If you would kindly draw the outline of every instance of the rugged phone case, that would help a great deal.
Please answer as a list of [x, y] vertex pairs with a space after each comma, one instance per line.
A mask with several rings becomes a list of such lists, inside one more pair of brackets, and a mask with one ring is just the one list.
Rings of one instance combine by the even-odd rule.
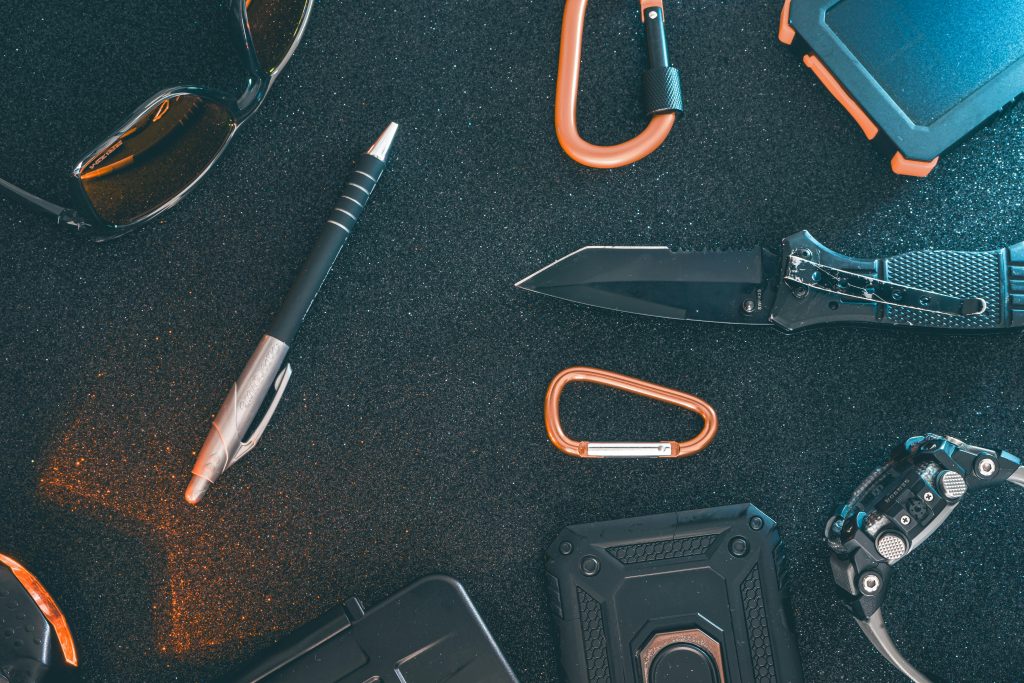
[[785, 0], [779, 35], [781, 41], [792, 44], [798, 35], [807, 47], [804, 62], [855, 119], [870, 140], [881, 131], [894, 143], [898, 151], [892, 162], [893, 171], [907, 175], [925, 175], [936, 165], [939, 155], [996, 114], [1024, 92], [1024, 43], [1020, 39], [1021, 0], [987, 0], [983, 2], [937, 2], [926, 0]]
[[53, 627], [35, 605], [27, 590], [7, 566], [0, 564], [0, 681], [15, 683], [33, 683], [42, 679], [53, 663], [61, 660]]
[[416, 582], [369, 611], [365, 611], [355, 598], [301, 629], [265, 655], [228, 679], [233, 683], [430, 683], [518, 683], [515, 677], [461, 585], [448, 576], [430, 576]]
[[753, 505], [741, 505], [566, 527], [548, 550], [547, 558], [549, 597], [560, 632], [563, 671], [570, 683], [798, 683], [803, 681], [796, 639], [783, 586], [783, 550], [776, 524]]

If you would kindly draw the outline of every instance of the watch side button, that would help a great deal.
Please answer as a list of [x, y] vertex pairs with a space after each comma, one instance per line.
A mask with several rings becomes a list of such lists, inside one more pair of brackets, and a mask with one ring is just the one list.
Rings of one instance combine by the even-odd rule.
[[936, 481], [938, 489], [941, 495], [948, 500], [953, 501], [958, 500], [964, 496], [967, 490], [966, 482], [962, 475], [952, 470], [945, 470], [937, 475]]
[[876, 548], [880, 555], [891, 562], [901, 559], [907, 554], [909, 547], [905, 538], [900, 534], [893, 532], [886, 532], [879, 535], [876, 541]]

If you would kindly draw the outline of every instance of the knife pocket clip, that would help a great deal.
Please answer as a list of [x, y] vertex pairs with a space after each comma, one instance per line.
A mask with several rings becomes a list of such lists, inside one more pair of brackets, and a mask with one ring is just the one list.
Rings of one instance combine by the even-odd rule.
[[225, 467], [225, 470], [235, 464], [256, 447], [278, 406], [292, 374], [292, 369], [289, 362], [280, 372], [274, 382], [275, 393], [264, 415], [247, 440], [241, 442], [238, 448]]
[[784, 275], [786, 282], [848, 298], [902, 308], [911, 309], [952, 316], [974, 316], [983, 314], [987, 308], [987, 301], [978, 297], [963, 298], [903, 285], [893, 282], [820, 264], [795, 253], [789, 256]]

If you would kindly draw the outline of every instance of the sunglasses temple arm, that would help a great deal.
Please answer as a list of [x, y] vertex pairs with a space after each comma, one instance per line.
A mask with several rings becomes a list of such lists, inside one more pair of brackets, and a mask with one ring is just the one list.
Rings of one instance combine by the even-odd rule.
[[0, 193], [4, 194], [36, 209], [37, 210], [54, 216], [61, 220], [72, 217], [74, 213], [72, 210], [50, 202], [26, 191], [0, 178]]

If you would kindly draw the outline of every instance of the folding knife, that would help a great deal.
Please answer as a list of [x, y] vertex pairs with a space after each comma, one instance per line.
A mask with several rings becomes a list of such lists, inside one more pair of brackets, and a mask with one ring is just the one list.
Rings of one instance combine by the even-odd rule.
[[892, 326], [966, 330], [991, 330], [1024, 327], [1024, 243], [987, 252], [923, 251], [870, 260], [847, 257], [824, 246], [804, 230], [783, 240], [780, 255], [762, 248], [731, 252], [688, 252], [666, 247], [586, 247], [560, 259], [517, 283], [520, 288], [575, 302], [619, 311], [675, 319], [737, 324], [776, 325], [787, 333], [826, 323], [868, 323]]

